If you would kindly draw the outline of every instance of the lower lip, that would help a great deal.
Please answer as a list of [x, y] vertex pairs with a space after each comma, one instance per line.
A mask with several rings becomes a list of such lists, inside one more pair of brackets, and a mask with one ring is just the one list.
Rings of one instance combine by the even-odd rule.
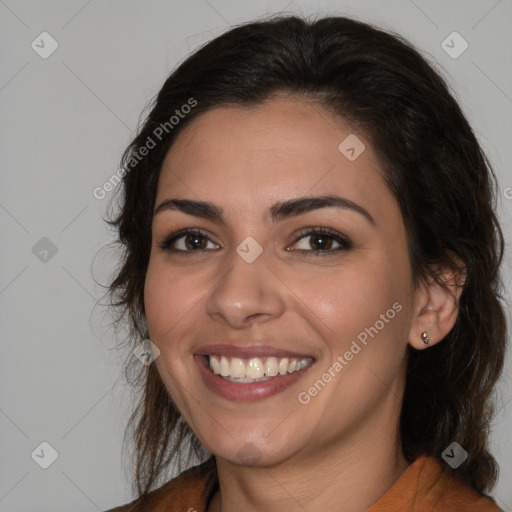
[[208, 388], [218, 395], [222, 397], [230, 400], [246, 402], [251, 402], [271, 397], [285, 390], [303, 376], [304, 373], [313, 366], [314, 361], [304, 368], [300, 370], [284, 375], [279, 375], [264, 381], [249, 383], [239, 383], [229, 381], [212, 372], [209, 367], [207, 358], [203, 356], [194, 356], [201, 372], [202, 379]]

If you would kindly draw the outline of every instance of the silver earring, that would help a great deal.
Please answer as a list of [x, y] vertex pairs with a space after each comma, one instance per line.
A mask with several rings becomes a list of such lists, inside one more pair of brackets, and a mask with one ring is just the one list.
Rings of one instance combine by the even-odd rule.
[[421, 335], [421, 337], [425, 345], [428, 345], [430, 340], [427, 332], [423, 332]]

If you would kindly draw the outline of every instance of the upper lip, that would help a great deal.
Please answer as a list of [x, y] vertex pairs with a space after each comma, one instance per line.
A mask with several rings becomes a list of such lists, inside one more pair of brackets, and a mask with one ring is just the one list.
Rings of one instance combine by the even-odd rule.
[[297, 359], [312, 358], [312, 356], [275, 347], [268, 345], [258, 344], [260, 345], [248, 345], [240, 346], [228, 344], [209, 344], [199, 347], [195, 353], [195, 354], [200, 356], [217, 355], [228, 357], [235, 357], [243, 359], [249, 359], [258, 357], [297, 358]]

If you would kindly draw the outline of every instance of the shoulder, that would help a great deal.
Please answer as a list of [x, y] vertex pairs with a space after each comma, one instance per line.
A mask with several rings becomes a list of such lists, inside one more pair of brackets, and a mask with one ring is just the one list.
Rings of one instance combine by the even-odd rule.
[[461, 480], [453, 470], [433, 457], [421, 456], [414, 461], [394, 484], [367, 512], [437, 512], [502, 512], [493, 500], [476, 492], [470, 485]]
[[186, 511], [190, 509], [195, 509], [199, 512], [205, 509], [209, 499], [215, 490], [217, 483], [214, 458], [210, 458], [202, 464], [190, 468], [158, 488], [142, 496], [127, 504], [111, 509], [105, 512], [159, 512]]
[[[482, 495], [477, 492], [470, 486], [457, 477], [449, 474], [448, 472], [442, 472], [439, 481], [440, 491], [438, 496], [435, 501], [433, 511], [438, 512], [443, 512], [464, 510], [466, 512], [502, 512], [492, 498]], [[435, 462], [440, 466], [439, 462]]]

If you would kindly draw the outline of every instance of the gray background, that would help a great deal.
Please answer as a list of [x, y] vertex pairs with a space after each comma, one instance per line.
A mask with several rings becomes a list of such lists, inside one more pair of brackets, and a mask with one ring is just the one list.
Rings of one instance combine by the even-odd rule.
[[[140, 112], [160, 87], [172, 68], [197, 46], [233, 25], [273, 12], [347, 14], [400, 33], [416, 44], [449, 80], [500, 178], [499, 208], [507, 241], [511, 241], [512, 179], [512, 0], [453, 0], [267, 1], [203, 0], [179, 1], [61, 0], [0, 0], [0, 84], [1, 162], [0, 223], [3, 253], [0, 271], [0, 317], [2, 351], [0, 361], [0, 511], [101, 511], [132, 499], [126, 473], [129, 456], [122, 456], [122, 439], [130, 402], [129, 389], [121, 377], [123, 354], [111, 349], [117, 342], [102, 309], [94, 306], [104, 291], [94, 280], [104, 284], [116, 261], [114, 252], [97, 252], [112, 239], [102, 220], [110, 193], [100, 201], [92, 193], [116, 172], [121, 152], [135, 132]], [[512, 395], [510, 358], [500, 385], [500, 404], [492, 436], [493, 448], [501, 466], [501, 477], [493, 494], [503, 510], [512, 511]], [[455, 60], [440, 45], [455, 30], [470, 44], [467, 50]], [[56, 51], [44, 60], [30, 45], [45, 30], [59, 43]], [[30, 455], [37, 448], [41, 461], [51, 453], [37, 447], [46, 440], [59, 454], [49, 469], [42, 469]], [[511, 252], [508, 244], [504, 270], [509, 298]], [[45, 51], [51, 48], [46, 38]]]

